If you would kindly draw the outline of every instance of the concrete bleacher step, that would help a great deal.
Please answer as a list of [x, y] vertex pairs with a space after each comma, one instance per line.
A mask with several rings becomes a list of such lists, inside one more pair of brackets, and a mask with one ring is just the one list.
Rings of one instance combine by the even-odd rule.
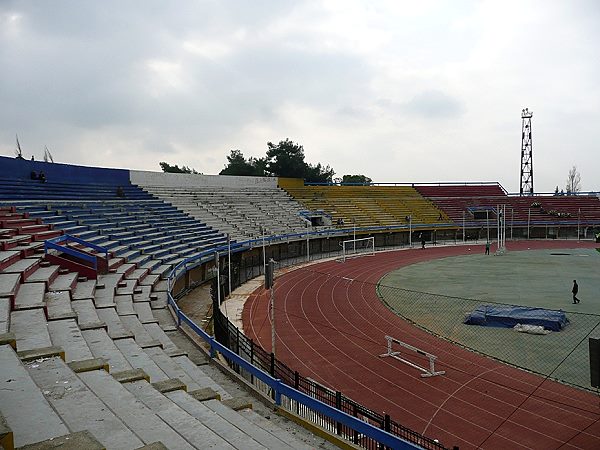
[[0, 297], [10, 298], [13, 302], [21, 286], [20, 282], [21, 280], [21, 274], [8, 274], [0, 273]]
[[133, 295], [115, 295], [116, 311], [119, 316], [136, 315], [137, 314], [133, 307]]
[[202, 388], [211, 388], [220, 395], [222, 400], [232, 399], [232, 396], [209, 376], [198, 366], [183, 354], [182, 356], [174, 356], [173, 359], [192, 379], [196, 384]]
[[117, 255], [122, 258], [123, 258], [128, 262], [132, 262], [132, 260], [140, 255], [140, 250], [135, 250], [129, 249]]
[[115, 271], [111, 271], [107, 274], [99, 275], [97, 280], [99, 285], [103, 285], [106, 289], [110, 289], [114, 290], [119, 282], [121, 281], [123, 277], [122, 274], [117, 273], [115, 269]]
[[82, 335], [95, 358], [101, 358], [107, 361], [109, 365], [111, 373], [120, 371], [131, 370], [131, 366], [104, 329], [93, 329], [89, 330], [82, 330]]
[[29, 233], [34, 241], [43, 241], [57, 237], [63, 235], [64, 232], [61, 230], [51, 230], [47, 231], [42, 231], [33, 233]]
[[168, 449], [179, 449], [186, 450], [195, 448], [189, 442], [182, 437], [117, 381], [108, 374], [102, 371], [89, 371], [91, 372], [80, 373], [79, 377], [90, 389], [117, 417], [121, 419], [128, 428], [146, 444], [154, 443], [158, 441], [163, 442]]
[[44, 294], [44, 299], [46, 303], [47, 316], [49, 321], [65, 319], [77, 319], [77, 313], [72, 309], [69, 291], [50, 291]]
[[166, 279], [174, 265], [170, 264], [162, 264], [151, 271], [153, 272], [151, 273], [160, 275], [161, 279]]
[[132, 333], [136, 342], [141, 348], [156, 347], [162, 347], [163, 344], [159, 341], [153, 338], [148, 332], [143, 324], [138, 319], [137, 315], [125, 315], [119, 317], [124, 327], [131, 333]]
[[47, 347], [52, 345], [48, 331], [46, 317], [43, 309], [31, 309], [27, 310], [12, 311], [10, 318], [10, 332], [14, 333], [17, 341], [17, 350], [21, 351]]
[[179, 434], [189, 442], [195, 444], [195, 448], [212, 448], [235, 449], [225, 439], [208, 428], [200, 421], [178, 406], [171, 400], [159, 392], [151, 385], [145, 381], [137, 381], [125, 384], [128, 391], [141, 401]]
[[125, 264], [125, 259], [121, 257], [114, 257], [109, 259], [109, 264], [108, 262], [109, 269], [115, 269], [122, 265], [124, 262]]
[[50, 284], [49, 289], [51, 291], [67, 291], [71, 292], [77, 284], [78, 276], [78, 272], [70, 272], [72, 273], [59, 274], [54, 281]]
[[129, 251], [129, 245], [119, 245], [117, 246], [110, 249], [110, 250], [113, 256], [123, 258], [123, 253]]
[[168, 289], [167, 280], [163, 279], [160, 279], [155, 285], [153, 290], [156, 292], [164, 292], [168, 291]]
[[152, 295], [152, 286], [146, 286], [138, 285], [134, 291], [133, 300], [135, 302], [150, 302], [151, 300], [150, 296]]
[[86, 281], [79, 281], [76, 286], [72, 293], [72, 300], [74, 301], [86, 299], [93, 299], [95, 294], [96, 286], [96, 280], [88, 280]]
[[14, 301], [14, 309], [17, 310], [21, 309], [46, 308], [44, 296], [46, 291], [46, 285], [41, 282], [37, 283], [26, 283], [22, 285]]
[[154, 315], [159, 321], [160, 328], [166, 331], [172, 331], [177, 328], [175, 319], [167, 308], [161, 308], [159, 309], [154, 309], [153, 312]]
[[144, 351], [161, 370], [171, 379], [179, 379], [187, 386], [188, 390], [195, 390], [207, 387], [199, 384], [180, 366], [177, 363], [172, 357], [167, 354], [159, 347], [144, 348]]
[[6, 273], [20, 273], [13, 271], [6, 271], [5, 269], [11, 266], [17, 262], [21, 259], [21, 253], [17, 250], [5, 250], [0, 252], [0, 271]]
[[14, 444], [18, 447], [61, 436], [70, 433], [63, 422], [47, 401], [11, 347], [3, 344], [0, 348], [0, 365], [2, 372], [0, 379], [0, 405], [2, 405], [2, 413], [7, 423], [12, 430], [14, 438]]
[[9, 250], [5, 251], [0, 251], [0, 272], [17, 262], [21, 257], [19, 251], [13, 250]]
[[41, 260], [41, 258], [22, 258], [17, 261], [11, 265], [3, 269], [2, 272], [5, 273], [21, 274], [21, 280], [26, 281], [29, 276], [39, 268]]
[[202, 403], [196, 400], [187, 393], [182, 390], [176, 390], [163, 394], [174, 403], [201, 422], [205, 426], [224, 439], [235, 448], [239, 449], [280, 448], [278, 447], [270, 447], [258, 442], [252, 437], [245, 433], [236, 426], [216, 414]]
[[[153, 310], [165, 308], [168, 303], [168, 296], [167, 292], [154, 292], [150, 295], [151, 307]], [[159, 323], [161, 318], [156, 316], [157, 313], [154, 310], [155, 317], [159, 318]]]
[[48, 329], [52, 344], [65, 349], [65, 354], [66, 362], [89, 360], [94, 357], [86, 342], [77, 323], [74, 319], [59, 320], [48, 322]]
[[97, 230], [90, 230], [86, 231], [82, 231], [76, 234], [74, 235], [79, 238], [88, 241], [91, 239], [96, 238], [99, 236]]
[[149, 259], [142, 263], [138, 263], [138, 267], [145, 268], [149, 269], [151, 273], [154, 273], [154, 270], [160, 266], [161, 264], [160, 260], [156, 260], [152, 259], [150, 255], [146, 255]]
[[151, 307], [149, 302], [134, 302], [133, 307], [139, 319], [142, 324], [158, 323], [158, 319], [156, 319], [152, 312]]
[[[151, 255], [139, 254], [138, 255], [128, 258], [128, 262], [136, 264], [139, 267], [146, 267], [144, 266], [152, 260]], [[136, 251], [139, 253], [139, 250]]]
[[57, 437], [48, 439], [37, 443], [19, 447], [19, 450], [45, 450], [57, 448], [64, 450], [78, 450], [82, 449], [91, 450], [104, 450], [107, 448], [99, 442], [89, 431], [80, 431]]
[[293, 435], [279, 427], [272, 422], [251, 409], [243, 409], [238, 411], [239, 414], [250, 422], [266, 431], [267, 432], [281, 440], [289, 444], [292, 448], [300, 450], [301, 449], [309, 450], [314, 448], [314, 447], [307, 445], [296, 439]]
[[15, 248], [20, 251], [23, 258], [27, 258], [35, 255], [39, 253], [43, 253], [44, 249], [44, 242], [28, 242], [26, 243], [21, 243]]
[[116, 294], [119, 295], [133, 295], [138, 283], [139, 282], [135, 279], [127, 279], [122, 281], [117, 285]]
[[101, 309], [97, 309], [97, 314], [100, 320], [106, 324], [108, 328], [108, 334], [111, 339], [115, 340], [128, 338], [132, 338], [133, 334], [126, 329], [123, 325], [119, 317], [115, 308], [103, 308]]
[[8, 333], [10, 324], [10, 320], [11, 304], [10, 299], [6, 298], [0, 298], [0, 334]]
[[0, 239], [0, 249], [5, 251], [17, 248], [20, 244], [27, 244], [31, 241], [31, 237], [28, 235], [21, 235], [11, 236], [5, 235], [7, 236]]
[[97, 309], [109, 307], [114, 309], [115, 303], [114, 299], [115, 295], [114, 293], [115, 289], [107, 286], [103, 289], [96, 289], [94, 297], [94, 303]]
[[292, 437], [287, 435], [283, 430], [274, 432], [265, 429], [249, 420], [238, 412], [231, 409], [223, 404], [218, 400], [209, 400], [201, 402], [195, 401], [190, 395], [180, 391], [173, 391], [164, 395], [171, 399], [191, 414], [201, 420], [209, 426], [229, 427], [235, 428], [246, 440], [250, 440], [258, 444], [267, 448], [288, 449], [310, 449], [311, 447], [303, 444]]
[[142, 325], [148, 334], [155, 340], [161, 343], [163, 350], [169, 355], [181, 355], [182, 352], [173, 342], [160, 326], [158, 323], [147, 323]]
[[135, 280], [139, 283], [142, 283], [145, 278], [149, 275], [149, 270], [147, 269], [142, 268], [138, 268], [126, 275], [125, 279]]
[[82, 300], [74, 301], [71, 306], [78, 316], [77, 320], [80, 328], [86, 328], [87, 325], [91, 324], [95, 324], [100, 322], [96, 309], [94, 305], [93, 300], [89, 299], [84, 299]]
[[136, 265], [132, 263], [125, 263], [123, 264], [117, 268], [116, 273], [118, 273], [123, 274], [123, 278], [127, 278], [127, 274], [128, 275], [136, 269]]
[[136, 343], [134, 339], [121, 339], [113, 342], [134, 369], [142, 369], [149, 377], [151, 382], [163, 381], [169, 378], [167, 375], [144, 350]]
[[207, 408], [222, 418], [235, 426], [250, 437], [268, 448], [289, 449], [309, 449], [312, 448], [290, 438], [284, 440], [262, 428], [257, 426], [238, 412], [226, 406], [218, 400], [208, 400], [203, 403]]
[[141, 282], [140, 280], [140, 284], [144, 286], [150, 286], [154, 287], [160, 280], [160, 275], [158, 274], [148, 274]]
[[73, 431], [80, 431], [87, 430], [108, 449], [116, 449], [137, 448], [143, 445], [141, 441], [81, 380], [61, 358], [54, 357], [26, 364], [29, 374], [36, 384], [44, 393], [47, 400], [68, 428]]
[[58, 265], [51, 265], [46, 267], [41, 267], [31, 274], [26, 282], [30, 283], [35, 282], [41, 282], [45, 284], [47, 290], [57, 277], [58, 277], [60, 268]]

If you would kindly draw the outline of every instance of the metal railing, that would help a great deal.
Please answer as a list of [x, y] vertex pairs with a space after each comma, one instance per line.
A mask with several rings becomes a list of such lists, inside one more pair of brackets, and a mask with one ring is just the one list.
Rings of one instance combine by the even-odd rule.
[[[215, 317], [215, 330], [217, 321], [221, 321], [220, 334], [226, 333], [227, 337], [220, 336], [216, 329], [215, 336], [211, 336], [186, 315], [179, 307], [172, 291], [177, 280], [190, 270], [215, 259], [215, 254], [225, 254], [230, 248], [232, 253], [248, 250], [262, 245], [264, 239], [260, 238], [218, 247], [184, 260], [173, 269], [167, 279], [168, 291], [168, 301], [176, 316], [178, 326], [185, 325], [194, 333], [209, 345], [211, 356], [215, 356], [217, 352], [223, 356], [234, 370], [251, 381], [255, 388], [274, 398], [275, 404], [323, 428], [329, 432], [364, 448], [372, 449], [387, 448], [410, 449], [414, 448], [445, 449], [443, 445], [392, 420], [389, 415], [380, 414], [369, 409], [337, 392], [325, 387], [289, 368], [242, 333], [217, 309], [212, 313]], [[264, 237], [265, 245], [284, 242], [296, 239], [306, 239], [307, 235], [318, 237], [330, 237], [345, 236], [355, 229], [346, 230], [331, 230]], [[357, 228], [357, 232], [368, 232], [382, 227]], [[246, 281], [245, 277], [238, 280], [238, 285]], [[258, 275], [253, 271], [252, 276]]]
[[91, 263], [94, 270], [98, 270], [98, 266], [97, 255], [92, 255], [88, 253], [68, 246], [68, 242], [74, 242], [85, 246], [105, 255], [106, 261], [109, 261], [109, 251], [108, 249], [83, 240], [71, 235], [67, 234], [51, 239], [45, 241], [44, 246], [45, 254], [47, 254], [50, 249], [56, 250]]

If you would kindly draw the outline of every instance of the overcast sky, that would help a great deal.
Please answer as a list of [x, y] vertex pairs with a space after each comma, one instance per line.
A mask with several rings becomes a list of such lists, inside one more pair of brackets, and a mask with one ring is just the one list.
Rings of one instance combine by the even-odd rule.
[[533, 112], [534, 183], [538, 193], [564, 187], [570, 166], [578, 166], [584, 190], [600, 190], [600, 3], [596, 1], [265, 1], [20, 1], [0, 0], [0, 155], [14, 156], [16, 133], [26, 156], [40, 158], [46, 144], [57, 162], [159, 171], [159, 161], [188, 165], [207, 175], [220, 172], [231, 149], [240, 149], [246, 157], [264, 157], [267, 142], [289, 138], [304, 145], [307, 162], [332, 165], [337, 175], [362, 173], [379, 182], [498, 181], [511, 193], [519, 190], [521, 111], [526, 106]]

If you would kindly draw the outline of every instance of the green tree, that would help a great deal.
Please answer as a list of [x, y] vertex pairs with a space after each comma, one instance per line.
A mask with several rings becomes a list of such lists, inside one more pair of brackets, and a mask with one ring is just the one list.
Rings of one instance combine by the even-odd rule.
[[218, 175], [258, 176], [265, 176], [265, 167], [266, 163], [264, 158], [255, 158], [251, 157], [247, 161], [240, 150], [231, 150], [230, 155], [227, 157], [228, 163]]
[[370, 184], [372, 181], [372, 179], [364, 175], [350, 175], [346, 174], [348, 175], [343, 175], [341, 182], [344, 184]]
[[166, 162], [160, 162], [159, 164], [163, 172], [168, 173], [173, 173], [196, 174], [200, 174], [196, 170], [188, 167], [184, 165], [181, 168], [177, 165], [171, 165]]
[[276, 144], [268, 141], [265, 163], [266, 172], [272, 176], [276, 176], [298, 178], [302, 178], [306, 181], [313, 182], [331, 182], [335, 171], [329, 166], [320, 164], [312, 165], [305, 162], [305, 158], [304, 149], [302, 145], [295, 143], [288, 138]]
[[310, 164], [306, 164], [305, 174], [303, 178], [308, 182], [314, 182], [331, 183], [333, 176], [335, 172], [329, 165], [323, 166], [319, 163], [315, 166]]
[[269, 142], [267, 144], [268, 149], [266, 155], [266, 168], [268, 173], [275, 176], [298, 178], [304, 178], [307, 166], [304, 160], [305, 156], [303, 146], [295, 143], [287, 139], [276, 144]]

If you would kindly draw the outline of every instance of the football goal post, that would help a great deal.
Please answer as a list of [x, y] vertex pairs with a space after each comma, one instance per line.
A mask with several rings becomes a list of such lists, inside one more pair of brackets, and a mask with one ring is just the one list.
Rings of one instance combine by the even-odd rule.
[[345, 262], [347, 258], [362, 256], [367, 256], [374, 255], [375, 251], [374, 244], [374, 237], [367, 237], [369, 238], [364, 238], [348, 240], [342, 242], [342, 255], [341, 262]]

